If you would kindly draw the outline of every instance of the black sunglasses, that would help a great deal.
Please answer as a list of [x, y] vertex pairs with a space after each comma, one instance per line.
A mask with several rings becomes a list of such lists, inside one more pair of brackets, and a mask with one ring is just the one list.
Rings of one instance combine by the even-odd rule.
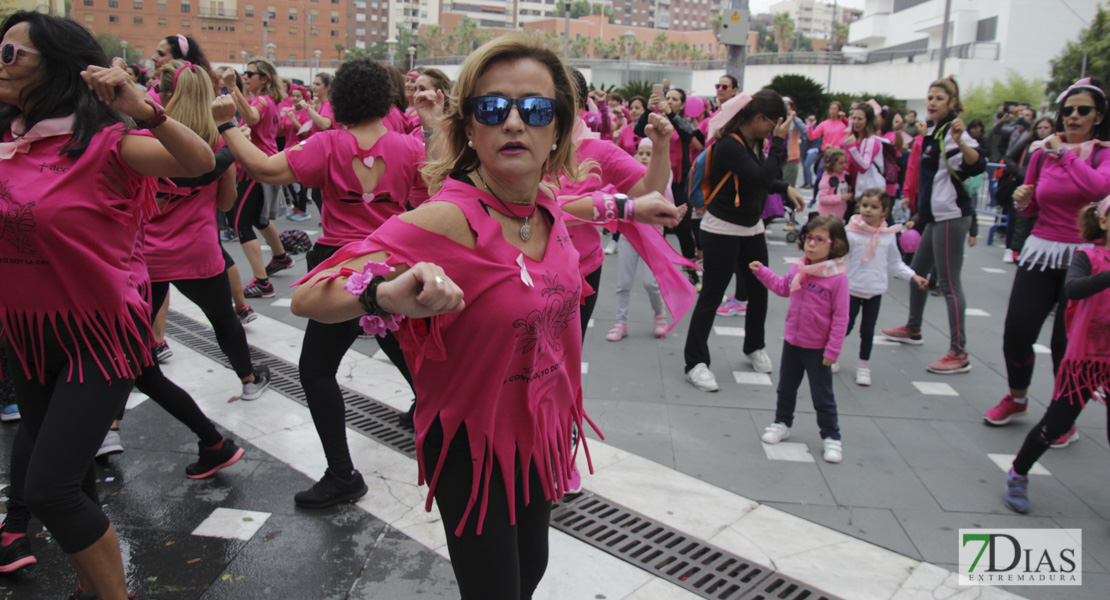
[[21, 51], [28, 54], [42, 54], [37, 50], [33, 49], [14, 43], [5, 43], [0, 48], [0, 61], [7, 66], [13, 64]]
[[243, 76], [247, 78], [254, 77], [252, 76], [260, 75], [260, 73], [252, 71], [246, 70], [248, 71], [244, 71]]
[[732, 89], [732, 86], [728, 84], [715, 84], [715, 88], [719, 90], [722, 89]]
[[1092, 112], [1096, 110], [1096, 106], [1087, 105], [1082, 106], [1068, 106], [1062, 107], [1061, 111], [1062, 117], [1070, 117], [1074, 112], [1078, 111], [1079, 115], [1083, 117], [1089, 116]]
[[500, 125], [507, 119], [513, 106], [517, 107], [520, 118], [526, 125], [537, 127], [549, 125], [554, 120], [556, 103], [554, 98], [542, 97], [508, 98], [496, 95], [484, 95], [471, 98], [471, 106], [473, 110], [475, 120], [479, 123], [485, 125]]

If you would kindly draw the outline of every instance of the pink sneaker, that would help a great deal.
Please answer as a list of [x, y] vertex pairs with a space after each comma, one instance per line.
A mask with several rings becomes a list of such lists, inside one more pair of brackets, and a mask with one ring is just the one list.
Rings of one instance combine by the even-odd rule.
[[619, 341], [628, 335], [627, 330], [627, 325], [624, 323], [616, 323], [609, 331], [606, 335], [606, 340], [613, 342]]
[[654, 327], [653, 331], [655, 336], [658, 338], [663, 338], [667, 330], [669, 325], [665, 314], [657, 314], [654, 319]]
[[566, 483], [566, 488], [563, 494], [567, 495], [580, 494], [582, 491], [582, 479], [576, 465], [573, 465], [571, 474]]
[[986, 412], [984, 418], [988, 424], [996, 426], [1001, 426], [1009, 423], [1012, 418], [1024, 416], [1027, 412], [1027, 404], [1020, 404], [1013, 401], [1013, 396], [1008, 394], [994, 407]]
[[1051, 444], [1051, 448], [1055, 448], [1057, 449], [1064, 448], [1075, 442], [1079, 441], [1079, 434], [1076, 427], [1072, 426], [1069, 431], [1062, 436], [1057, 440]]
[[882, 335], [889, 340], [901, 343], [913, 345], [919, 345], [924, 344], [920, 330], [912, 330], [904, 326], [901, 327], [881, 330]]
[[943, 358], [928, 365], [927, 370], [936, 374], [954, 374], [970, 372], [971, 367], [967, 353], [957, 353], [953, 351], [949, 351]]

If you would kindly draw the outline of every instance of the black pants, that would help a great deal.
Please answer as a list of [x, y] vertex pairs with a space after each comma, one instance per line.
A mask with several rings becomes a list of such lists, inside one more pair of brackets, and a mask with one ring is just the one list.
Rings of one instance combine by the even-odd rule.
[[1019, 390], [1028, 389], [1032, 378], [1035, 361], [1034, 345], [1045, 321], [1052, 310], [1056, 311], [1051, 342], [1051, 351], [1053, 362], [1053, 373], [1057, 372], [1067, 347], [1067, 334], [1065, 326], [1065, 311], [1067, 303], [1065, 288], [1067, 269], [1049, 269], [1041, 272], [1040, 267], [1028, 268], [1022, 267], [1016, 271], [1004, 327], [1003, 350], [1010, 388]]
[[[226, 274], [222, 272], [212, 277], [204, 279], [191, 279], [172, 281], [173, 285], [191, 301], [199, 306], [212, 326], [219, 346], [241, 380], [253, 374], [253, 365], [243, 325], [233, 309], [229, 280]], [[154, 282], [152, 286], [152, 305], [155, 311], [161, 306], [168, 292], [170, 282]]]
[[[356, 320], [335, 324], [326, 324], [310, 319], [307, 324], [298, 365], [300, 377], [310, 412], [322, 444], [329, 467], [338, 474], [345, 476], [354, 470], [347, 442], [345, 424], [346, 411], [344, 402], [336, 376], [343, 357], [362, 331]], [[397, 339], [391, 333], [378, 339], [378, 344], [412, 387], [412, 379]], [[307, 254], [308, 270], [313, 269], [337, 251], [340, 247], [317, 244]]]
[[793, 427], [798, 390], [804, 377], [808, 377], [812, 400], [817, 417], [821, 438], [841, 439], [838, 423], [838, 416], [833, 389], [831, 367], [823, 364], [824, 348], [811, 349], [798, 347], [784, 340], [780, 373], [780, 382], [777, 389], [777, 399], [775, 421]]
[[[20, 455], [25, 456], [21, 492], [26, 508], [37, 516], [55, 537], [65, 553], [74, 554], [89, 547], [106, 533], [110, 523], [95, 497], [95, 480], [91, 465], [111, 423], [125, 403], [134, 383], [131, 379], [104, 376], [96, 365], [98, 359], [104, 364], [110, 364], [105, 352], [58, 341], [53, 328], [48, 325], [42, 335], [45, 376], [44, 382], [27, 378], [21, 368], [14, 369], [13, 380], [22, 418], [21, 427], [28, 435], [22, 449], [13, 453], [13, 464]], [[13, 491], [18, 485], [20, 470], [13, 465]], [[18, 364], [13, 350], [8, 349], [11, 364]], [[75, 374], [79, 365], [83, 368], [83, 383]], [[93, 332], [88, 332], [89, 339], [95, 339]]]
[[600, 265], [597, 269], [584, 277], [585, 281], [593, 288], [594, 293], [584, 298], [582, 306], [580, 308], [580, 319], [583, 341], [584, 341], [589, 321], [595, 308], [600, 291], [601, 275], [602, 268]]
[[745, 321], [744, 353], [750, 353], [765, 347], [764, 336], [764, 326], [767, 310], [768, 291], [746, 266], [752, 261], [768, 262], [768, 255], [765, 237], [761, 234], [754, 236], [729, 236], [702, 231], [704, 268], [702, 286], [692, 316], [685, 346], [685, 370], [689, 371], [698, 363], [711, 364], [708, 341], [717, 310], [738, 263], [746, 267], [741, 273], [749, 302]]
[[856, 318], [862, 307], [863, 317], [860, 326], [860, 337], [861, 337], [859, 358], [866, 361], [870, 359], [877, 320], [881, 306], [882, 294], [866, 299], [851, 295], [849, 306], [849, 321], [847, 329], [847, 335], [853, 330]]
[[261, 184], [247, 177], [236, 185], [238, 195], [236, 203], [232, 209], [232, 223], [235, 228], [240, 244], [257, 239], [254, 230], [255, 226], [260, 229], [267, 227], [269, 223], [268, 216], [263, 214], [264, 204], [264, 192]]
[[320, 211], [322, 205], [321, 192], [319, 188], [309, 188], [301, 185], [294, 198], [293, 202], [294, 208], [303, 212], [307, 211], [308, 202], [310, 198]]
[[[476, 491], [477, 502], [469, 515], [462, 536], [455, 534], [465, 512], [472, 490], [474, 464], [464, 424], [451, 441], [436, 487], [434, 496], [443, 521], [451, 563], [459, 585], [462, 600], [529, 600], [542, 577], [548, 563], [548, 542], [551, 502], [544, 499], [542, 480], [534, 463], [529, 472], [529, 504], [525, 504], [521, 463], [518, 458], [515, 465], [515, 525], [510, 524], [507, 492], [500, 466], [494, 458], [489, 484], [487, 508], [481, 535], [477, 533], [479, 508], [484, 499], [481, 489]], [[424, 464], [426, 472], [431, 476], [443, 451], [443, 431], [437, 418], [424, 441]]]
[[[672, 230], [679, 242], [681, 253], [683, 257], [692, 260], [696, 257], [696, 248], [693, 231], [691, 213], [689, 208], [679, 224]], [[672, 184], [672, 194], [675, 199], [675, 205], [680, 206], [687, 204], [686, 196], [685, 183], [676, 182]]]
[[[1037, 460], [1050, 448], [1051, 444], [1062, 436], [1072, 427], [1083, 408], [1083, 400], [1089, 402], [1090, 398], [1083, 399], [1075, 395], [1054, 399], [1050, 404], [1043, 418], [1028, 434], [1013, 463], [1013, 468], [1019, 474], [1026, 476]], [[1110, 410], [1107, 410], [1107, 432], [1110, 439]]]

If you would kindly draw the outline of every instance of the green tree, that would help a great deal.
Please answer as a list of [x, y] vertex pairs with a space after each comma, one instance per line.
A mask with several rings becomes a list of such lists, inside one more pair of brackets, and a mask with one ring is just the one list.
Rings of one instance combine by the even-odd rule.
[[1057, 57], [1051, 60], [1051, 77], [1046, 86], [1046, 91], [1052, 99], [1080, 78], [1084, 54], [1087, 55], [1086, 75], [1100, 80], [1105, 84], [1110, 83], [1110, 12], [1100, 4], [1090, 26], [1080, 32], [1077, 41], [1069, 41], [1065, 47]]
[[995, 79], [990, 85], [974, 86], [962, 93], [961, 98], [965, 108], [963, 116], [965, 123], [975, 118], [982, 119], [985, 124], [989, 128], [1000, 105], [1006, 101], [1011, 101], [1031, 104], [1039, 113], [1041, 104], [1045, 99], [1045, 84], [1043, 80], [1027, 80], [1014, 70], [1010, 69], [1005, 80]]
[[828, 101], [822, 85], [816, 81], [804, 75], [792, 74], [783, 74], [773, 78], [768, 87], [784, 96], [788, 96], [794, 100], [798, 115], [804, 119], [807, 115], [813, 114], [822, 117], [826, 112]]
[[109, 58], [118, 57], [122, 57], [123, 55], [119, 37], [114, 34], [107, 32], [101, 32], [96, 35], [96, 38]]
[[588, 0], [577, 0], [571, 4], [571, 18], [575, 19], [592, 14], [592, 7]]
[[848, 24], [840, 22], [834, 24], [833, 43], [833, 51], [840, 51], [847, 42], [849, 35], [849, 28]]
[[774, 15], [772, 23], [776, 43], [778, 47], [778, 52], [786, 52], [791, 51], [791, 42], [793, 39], [794, 23], [789, 12], [783, 12]]
[[334, 46], [337, 52], [337, 57], [340, 62], [343, 62], [344, 53], [346, 49], [345, 45], [337, 42]]
[[622, 87], [615, 90], [623, 96], [626, 101], [637, 95], [646, 98], [650, 96], [654, 82], [637, 80], [629, 82]]

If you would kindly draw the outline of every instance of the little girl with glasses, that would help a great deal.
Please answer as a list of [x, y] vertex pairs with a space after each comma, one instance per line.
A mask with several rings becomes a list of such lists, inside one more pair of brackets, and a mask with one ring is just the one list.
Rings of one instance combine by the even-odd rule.
[[838, 358], [847, 327], [849, 304], [849, 291], [845, 257], [850, 249], [843, 222], [834, 215], [821, 215], [810, 220], [805, 238], [805, 256], [793, 264], [785, 277], [780, 277], [759, 261], [753, 261], [748, 266], [769, 290], [782, 297], [790, 297], [790, 304], [785, 322], [780, 382], [777, 391], [778, 397], [774, 422], [765, 429], [762, 439], [765, 443], [776, 444], [790, 437], [797, 395], [804, 374], [809, 376], [811, 394], [824, 447], [824, 460], [830, 463], [842, 462], [842, 447], [830, 367]]

